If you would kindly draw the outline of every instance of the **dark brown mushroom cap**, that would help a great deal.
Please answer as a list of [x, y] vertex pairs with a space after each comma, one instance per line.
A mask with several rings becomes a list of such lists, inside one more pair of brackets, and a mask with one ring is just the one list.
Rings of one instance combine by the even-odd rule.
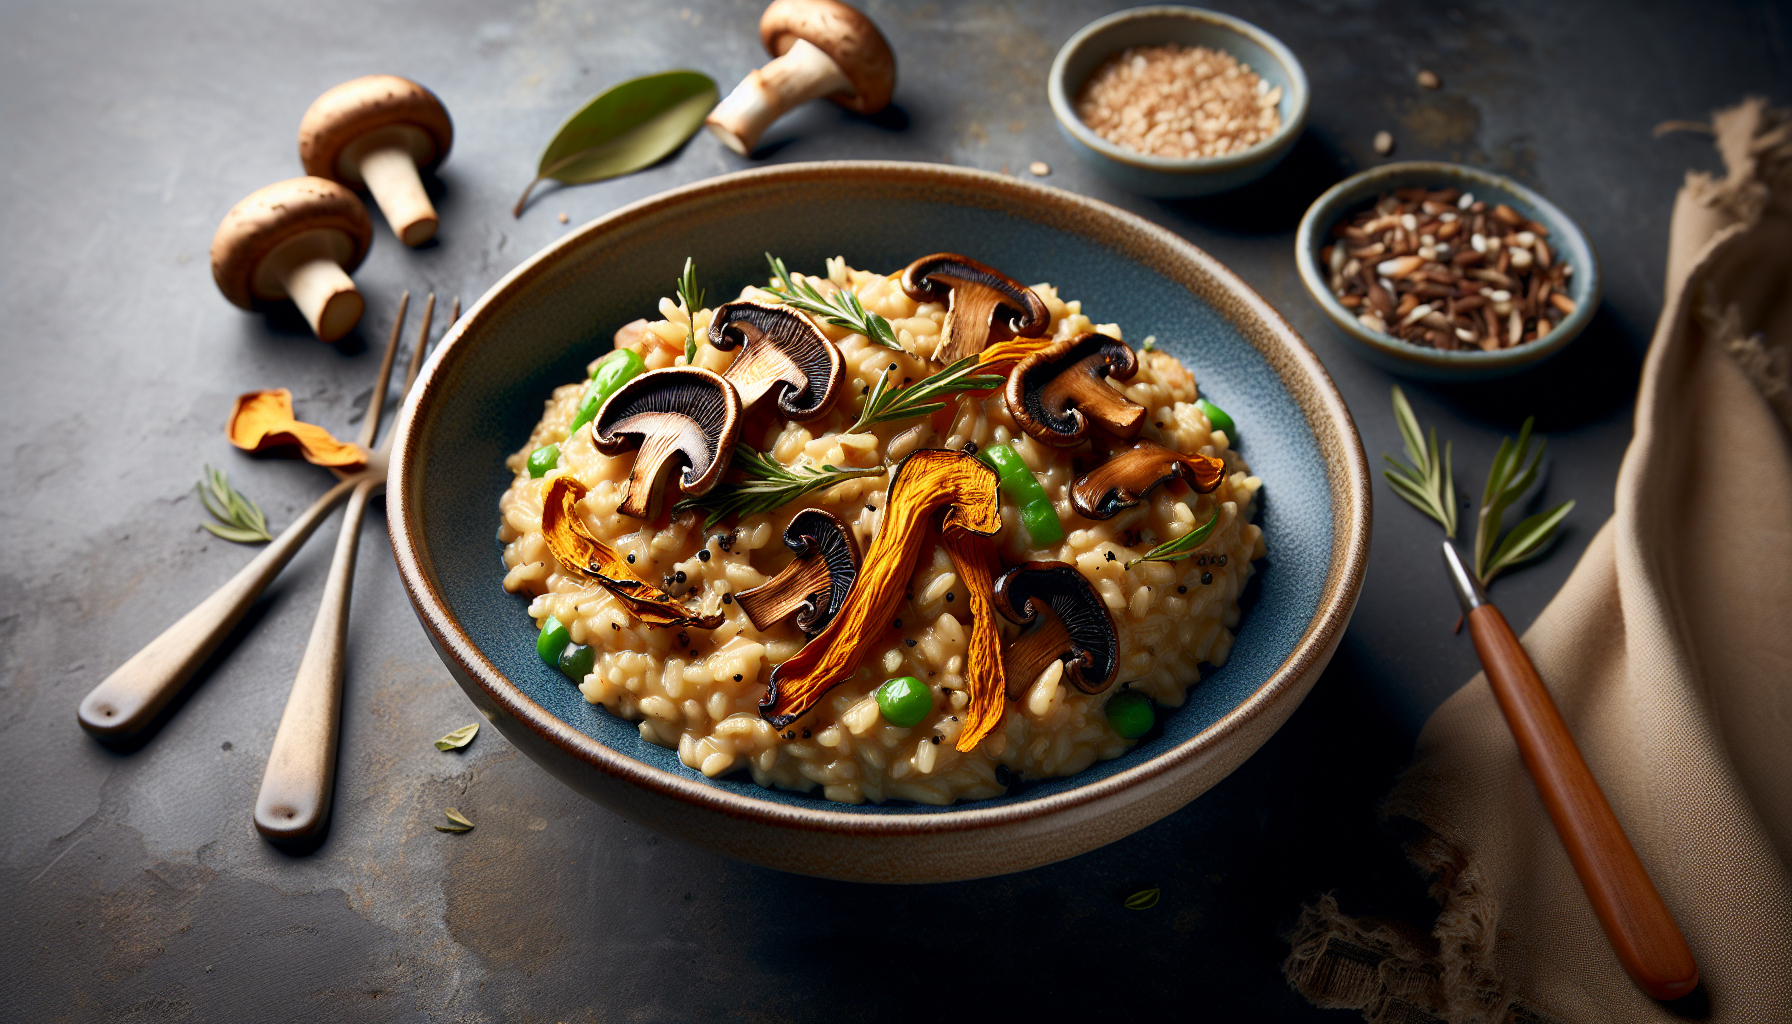
[[736, 599], [760, 631], [795, 613], [797, 626], [810, 638], [820, 633], [839, 611], [858, 574], [861, 556], [855, 535], [835, 516], [825, 510], [810, 508], [796, 514], [783, 532], [783, 542], [797, 557], [767, 584], [736, 594]]
[[448, 155], [453, 139], [453, 124], [444, 106], [430, 90], [415, 82], [393, 75], [369, 75], [336, 85], [318, 97], [307, 110], [301, 122], [298, 139], [301, 161], [308, 174], [335, 180], [342, 178], [338, 164], [342, 151], [357, 138], [374, 129], [397, 125], [410, 125], [421, 129], [433, 143], [433, 152], [419, 162], [424, 169], [438, 165]]
[[305, 232], [316, 230], [339, 232], [342, 238], [339, 261], [345, 272], [352, 272], [364, 259], [372, 240], [372, 224], [363, 203], [353, 192], [336, 182], [317, 177], [302, 177], [274, 183], [252, 193], [230, 209], [217, 228], [211, 247], [211, 264], [215, 283], [230, 302], [250, 310], [256, 299], [274, 297], [256, 294], [253, 286], [257, 270], [264, 258], [281, 244]]
[[727, 471], [741, 427], [742, 409], [734, 388], [713, 371], [687, 366], [650, 371], [629, 381], [606, 402], [593, 423], [593, 441], [598, 450], [610, 456], [638, 449], [618, 512], [638, 518], [655, 519], [662, 507], [672, 469], [681, 467], [677, 486], [684, 495], [695, 496], [709, 492]]
[[1050, 312], [1036, 293], [1003, 273], [967, 257], [950, 253], [937, 253], [915, 260], [903, 272], [899, 281], [906, 295], [918, 302], [948, 302], [946, 332], [937, 357], [948, 364], [982, 351], [989, 343], [1014, 337], [1040, 337], [1050, 324]]
[[1105, 520], [1138, 505], [1151, 490], [1172, 479], [1180, 478], [1196, 493], [1209, 493], [1216, 489], [1225, 475], [1224, 460], [1203, 455], [1184, 455], [1149, 440], [1140, 440], [1125, 450], [1112, 455], [1093, 470], [1074, 481], [1071, 488], [1071, 501], [1078, 514], [1090, 519]]
[[1009, 413], [1029, 436], [1054, 447], [1072, 447], [1087, 439], [1091, 427], [1096, 425], [1116, 437], [1133, 437], [1141, 430], [1146, 410], [1104, 382], [1109, 377], [1127, 381], [1137, 372], [1137, 357], [1126, 344], [1096, 333], [1087, 333], [1049, 346], [1021, 360], [1009, 376], [1004, 392]]
[[810, 42], [829, 56], [852, 84], [854, 94], [834, 94], [829, 99], [858, 114], [873, 114], [887, 107], [892, 97], [896, 75], [895, 56], [877, 26], [862, 12], [837, 0], [774, 0], [761, 16], [760, 33], [766, 51], [774, 57], [784, 56], [799, 39]]
[[787, 308], [742, 301], [726, 304], [715, 310], [708, 335], [709, 344], [724, 351], [742, 346], [742, 350], [724, 376], [740, 393], [742, 408], [750, 411], [766, 394], [776, 391], [778, 411], [790, 420], [807, 421], [823, 415], [830, 409], [845, 381], [844, 361], [838, 349], [807, 318]]
[[1112, 685], [1119, 671], [1119, 635], [1106, 605], [1089, 582], [1072, 564], [1054, 561], [1024, 563], [1003, 574], [994, 585], [995, 607], [1012, 622], [1038, 625], [1016, 640], [1004, 655], [1005, 674], [1011, 665], [1015, 672], [1006, 678], [1010, 697], [1016, 697], [1034, 682], [1051, 660], [1063, 659], [1067, 678], [1081, 693], [1099, 693]]

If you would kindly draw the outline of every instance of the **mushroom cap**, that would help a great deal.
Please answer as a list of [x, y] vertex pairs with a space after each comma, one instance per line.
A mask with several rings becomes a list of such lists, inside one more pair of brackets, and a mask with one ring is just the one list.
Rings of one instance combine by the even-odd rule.
[[301, 177], [278, 182], [258, 189], [232, 207], [218, 226], [211, 246], [211, 264], [215, 282], [228, 300], [245, 309], [252, 309], [256, 298], [252, 286], [256, 271], [264, 258], [282, 243], [302, 233], [317, 230], [340, 232], [345, 240], [346, 258], [339, 261], [345, 272], [352, 272], [364, 259], [372, 240], [372, 223], [362, 201], [344, 185], [318, 177]]
[[[989, 308], [990, 327], [1013, 337], [1038, 337], [1044, 334], [1051, 321], [1049, 309], [1033, 290], [998, 270], [968, 257], [954, 253], [936, 253], [916, 259], [900, 274], [899, 283], [904, 293], [917, 302], [946, 301], [955, 305], [959, 298], [952, 293], [965, 286], [986, 289], [1000, 298], [984, 297], [994, 305]], [[962, 354], [974, 354], [982, 349], [980, 344], [971, 352]]]
[[1146, 411], [1107, 385], [1104, 378], [1127, 380], [1136, 375], [1138, 364], [1135, 353], [1124, 343], [1098, 333], [1087, 333], [1052, 344], [1022, 359], [1010, 374], [1003, 390], [1007, 406], [1016, 423], [1031, 437], [1056, 447], [1071, 447], [1087, 439], [1092, 423], [1099, 422], [1120, 434], [1136, 434]]
[[888, 106], [893, 94], [896, 75], [895, 56], [877, 26], [862, 12], [838, 0], [773, 0], [761, 17], [760, 32], [765, 49], [774, 57], [783, 56], [801, 38], [825, 52], [841, 69], [853, 86], [854, 95], [838, 94], [828, 97], [838, 104], [859, 114], [873, 114]]
[[727, 471], [741, 427], [742, 412], [737, 392], [723, 377], [703, 368], [684, 366], [651, 371], [633, 378], [607, 400], [593, 424], [593, 444], [607, 456], [642, 447], [647, 440], [670, 435], [671, 447], [683, 457], [684, 465], [679, 475], [680, 491], [693, 497], [711, 490]]
[[433, 153], [419, 163], [427, 169], [436, 166], [447, 156], [453, 141], [453, 124], [444, 106], [430, 90], [408, 79], [390, 75], [369, 75], [337, 85], [316, 98], [302, 118], [298, 138], [301, 162], [308, 174], [341, 181], [338, 162], [344, 148], [370, 130], [397, 125], [409, 125], [421, 129], [433, 143]]
[[788, 308], [741, 301], [726, 304], [715, 310], [708, 334], [709, 344], [723, 351], [745, 346], [724, 375], [741, 393], [743, 408], [751, 408], [767, 393], [776, 392], [778, 410], [788, 419], [806, 422], [827, 413], [845, 381], [844, 361], [838, 349], [806, 317]]
[[810, 638], [820, 633], [840, 610], [858, 575], [861, 555], [855, 535], [834, 514], [814, 507], [797, 512], [783, 532], [784, 545], [797, 557], [774, 578], [761, 586], [737, 593], [736, 599], [758, 629], [763, 630], [791, 615], [797, 627]]
[[1081, 572], [1067, 562], [1025, 562], [998, 577], [993, 588], [996, 608], [1011, 621], [1024, 624], [1037, 620], [1041, 605], [1056, 615], [1070, 636], [1076, 656], [1066, 664], [1066, 675], [1081, 692], [1100, 693], [1113, 683], [1119, 671], [1119, 635], [1104, 601]]

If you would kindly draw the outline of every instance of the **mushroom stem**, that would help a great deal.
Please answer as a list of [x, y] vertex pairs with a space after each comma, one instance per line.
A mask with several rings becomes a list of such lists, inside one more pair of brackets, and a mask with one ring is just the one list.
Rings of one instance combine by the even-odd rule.
[[334, 237], [336, 232], [308, 231], [280, 245], [264, 260], [262, 272], [278, 279], [281, 289], [297, 306], [319, 339], [326, 342], [338, 341], [355, 326], [364, 311], [364, 302], [351, 279], [339, 263], [340, 256]]
[[799, 38], [789, 51], [750, 73], [706, 118], [705, 124], [713, 134], [740, 156], [749, 156], [765, 130], [786, 111], [804, 102], [837, 93], [853, 93], [852, 84], [840, 66], [820, 48]]
[[358, 176], [364, 181], [393, 231], [406, 246], [416, 247], [434, 238], [440, 220], [424, 188], [419, 171], [419, 153], [426, 162], [433, 151], [433, 144], [425, 132], [411, 125], [390, 125], [367, 133], [344, 149], [341, 164], [351, 177]]
[[1007, 699], [1019, 700], [1035, 682], [1051, 662], [1061, 660], [1066, 653], [1073, 651], [1073, 639], [1063, 622], [1049, 607], [1039, 610], [1036, 604], [1036, 612], [1043, 621], [1015, 640], [1003, 655], [1003, 664]]

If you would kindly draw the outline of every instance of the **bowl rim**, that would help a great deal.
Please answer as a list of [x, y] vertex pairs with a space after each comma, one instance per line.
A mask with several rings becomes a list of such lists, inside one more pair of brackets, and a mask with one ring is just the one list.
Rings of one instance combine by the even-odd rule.
[[[1308, 207], [1297, 230], [1294, 259], [1306, 289], [1329, 318], [1354, 340], [1397, 359], [1461, 375], [1496, 374], [1550, 358], [1578, 336], [1595, 315], [1602, 295], [1603, 282], [1599, 256], [1591, 240], [1571, 217], [1537, 192], [1506, 176], [1462, 164], [1443, 161], [1400, 161], [1380, 165], [1354, 174], [1328, 189]], [[1417, 346], [1367, 329], [1332, 295], [1318, 263], [1318, 245], [1350, 207], [1368, 197], [1351, 194], [1378, 180], [1409, 175], [1436, 177], [1450, 183], [1504, 189], [1534, 208], [1553, 232], [1565, 228], [1589, 254], [1585, 266], [1577, 268], [1576, 286], [1586, 283], [1586, 298], [1555, 329], [1536, 341], [1494, 351], [1472, 350], [1445, 351]]]
[[[1074, 138], [1094, 152], [1113, 161], [1152, 171], [1181, 174], [1219, 173], [1251, 166], [1287, 145], [1303, 130], [1310, 103], [1310, 91], [1304, 68], [1291, 50], [1276, 37], [1248, 21], [1216, 11], [1184, 5], [1156, 5], [1123, 10], [1104, 16], [1082, 27], [1061, 46], [1048, 73], [1048, 99], [1056, 119]], [[1113, 143], [1089, 128], [1073, 111], [1065, 78], [1070, 57], [1101, 33], [1118, 24], [1150, 17], [1168, 17], [1208, 23], [1247, 37], [1271, 54], [1282, 66], [1290, 82], [1291, 116], [1268, 138], [1244, 150], [1215, 157], [1172, 158], [1140, 153]]]
[[[631, 203], [561, 236], [499, 279], [452, 327], [429, 357], [400, 410], [388, 476], [387, 523], [402, 583], [436, 649], [485, 691], [496, 707], [572, 757], [604, 773], [696, 808], [792, 829], [878, 837], [957, 833], [1019, 824], [1102, 803], [1129, 789], [1163, 777], [1213, 754], [1224, 739], [1273, 709], [1280, 697], [1330, 657], [1354, 610], [1368, 563], [1372, 493], [1367, 460], [1347, 405], [1318, 358], [1285, 319], [1235, 274], [1187, 240], [1136, 215], [1074, 193], [989, 172], [946, 165], [891, 161], [831, 161], [789, 164], [737, 172], [695, 182]], [[837, 179], [843, 175], [962, 191], [994, 192], [999, 198], [1031, 200], [1114, 221], [1156, 245], [1169, 245], [1224, 283], [1240, 305], [1227, 319], [1255, 315], [1281, 343], [1283, 354], [1310, 381], [1312, 402], [1301, 402], [1311, 432], [1328, 423], [1344, 457], [1326, 460], [1333, 507], [1333, 541], [1319, 603], [1288, 656], [1254, 691], [1199, 733], [1140, 764], [1065, 792], [993, 807], [970, 804], [875, 814], [830, 810], [825, 804], [793, 805], [742, 795], [653, 767], [584, 734], [550, 713], [504, 676], [459, 624], [426, 568], [420, 505], [412, 490], [421, 484], [417, 426], [440, 395], [444, 369], [462, 353], [466, 338], [507, 294], [551, 270], [559, 255], [609, 231], [657, 215], [691, 199], [753, 190], [765, 184]]]

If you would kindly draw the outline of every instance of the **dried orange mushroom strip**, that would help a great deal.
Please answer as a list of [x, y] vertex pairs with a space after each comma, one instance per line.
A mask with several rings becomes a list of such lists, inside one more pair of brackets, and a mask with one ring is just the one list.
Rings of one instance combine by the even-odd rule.
[[[955, 540], [966, 535], [993, 536], [1002, 527], [996, 473], [970, 455], [957, 451], [925, 448], [908, 456], [893, 469], [882, 525], [839, 612], [818, 636], [771, 672], [768, 694], [760, 701], [760, 714], [775, 727], [782, 728], [812, 709], [829, 689], [851, 677], [877, 639], [884, 634], [903, 600], [921, 552], [937, 531], [951, 549]], [[993, 667], [993, 677], [980, 678], [968, 671], [973, 706], [985, 698], [982, 688], [993, 692], [999, 713], [1003, 690], [999, 657], [982, 659], [986, 673]], [[988, 617], [990, 573], [984, 569], [983, 596], [984, 618]]]
[[966, 660], [966, 671], [968, 702], [963, 714], [963, 727], [956, 742], [956, 750], [970, 752], [999, 724], [1004, 713], [1006, 685], [992, 595], [995, 576], [1000, 572], [999, 560], [992, 539], [965, 531], [941, 537], [957, 573], [967, 592], [967, 604], [972, 616]]
[[615, 551], [591, 535], [574, 509], [588, 489], [575, 479], [564, 475], [552, 478], [544, 488], [542, 516], [543, 535], [556, 560], [567, 571], [595, 581], [616, 597], [633, 617], [651, 626], [667, 627], [690, 626], [711, 630], [723, 624], [723, 614], [697, 615], [674, 598], [637, 576]]
[[359, 469], [366, 464], [368, 453], [358, 445], [338, 440], [321, 426], [297, 421], [294, 416], [291, 391], [281, 388], [244, 393], [236, 399], [226, 430], [228, 440], [235, 446], [246, 451], [257, 452], [280, 446], [297, 445], [306, 461], [316, 465], [339, 469]]

